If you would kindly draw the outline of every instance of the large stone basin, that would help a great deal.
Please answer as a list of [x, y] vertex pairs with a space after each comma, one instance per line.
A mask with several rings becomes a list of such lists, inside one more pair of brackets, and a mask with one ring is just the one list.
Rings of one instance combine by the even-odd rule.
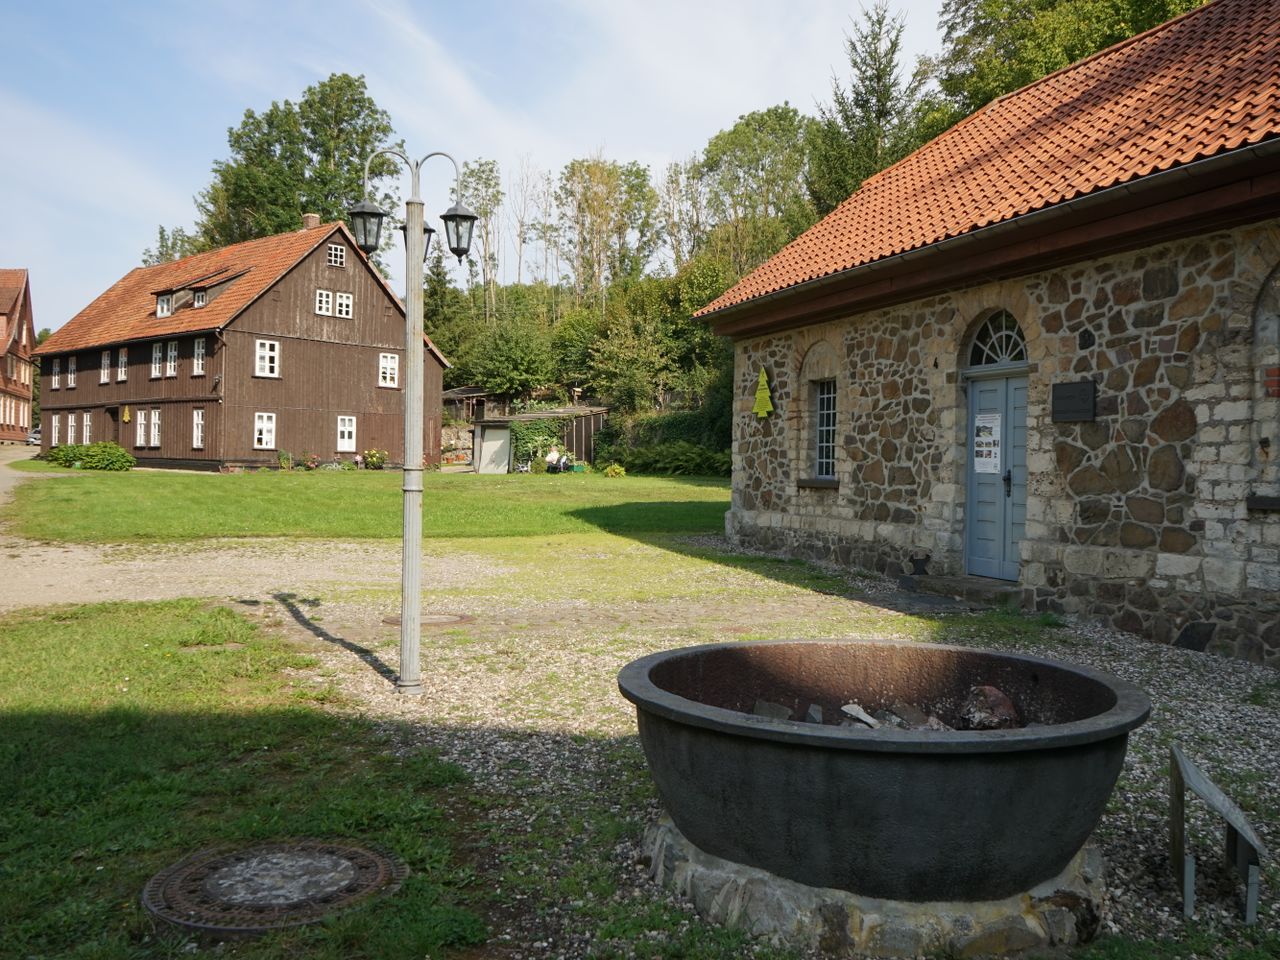
[[[982, 901], [1006, 898], [1056, 876], [1083, 846], [1100, 817], [1122, 767], [1129, 732], [1147, 720], [1151, 703], [1139, 688], [1097, 670], [1034, 657], [920, 643], [841, 641], [782, 641], [704, 645], [654, 654], [629, 664], [618, 675], [621, 693], [635, 704], [641, 741], [662, 802], [680, 832], [705, 852], [811, 886], [834, 888], [876, 898], [911, 901]], [[842, 704], [855, 700], [871, 710], [903, 700], [943, 714], [961, 704], [972, 685], [998, 686], [1016, 702], [1027, 727], [995, 731], [869, 730], [768, 719], [750, 714], [758, 698], [783, 705], [800, 717], [811, 703], [836, 717]]]

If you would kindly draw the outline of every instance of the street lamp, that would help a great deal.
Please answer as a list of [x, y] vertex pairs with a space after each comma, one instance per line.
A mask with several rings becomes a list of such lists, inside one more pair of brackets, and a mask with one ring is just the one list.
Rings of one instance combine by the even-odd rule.
[[[426, 231], [419, 181], [421, 167], [434, 156], [447, 157], [455, 167], [458, 201], [442, 216], [448, 245], [460, 262], [469, 250], [476, 215], [460, 204], [461, 180], [457, 163], [448, 153], [432, 152], [415, 162], [398, 149], [381, 149], [366, 160], [362, 193], [367, 193], [370, 164], [379, 155], [390, 155], [402, 161], [411, 173], [411, 195], [406, 204], [405, 224], [406, 270], [405, 318], [406, 374], [404, 398], [405, 420], [404, 438], [400, 669], [395, 688], [399, 694], [418, 695], [423, 692], [420, 674], [421, 579], [424, 404], [423, 399], [423, 264], [430, 238]], [[382, 223], [387, 214], [376, 205], [363, 199], [349, 211], [357, 246], [368, 256], [379, 248]]]

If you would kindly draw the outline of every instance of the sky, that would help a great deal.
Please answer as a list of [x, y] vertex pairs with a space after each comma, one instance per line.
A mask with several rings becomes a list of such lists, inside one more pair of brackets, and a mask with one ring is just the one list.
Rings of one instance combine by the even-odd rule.
[[[610, 160], [646, 163], [657, 179], [668, 163], [689, 158], [741, 115], [786, 101], [808, 114], [830, 97], [832, 75], [848, 77], [843, 41], [862, 5], [856, 0], [454, 0], [228, 0], [137, 2], [0, 0], [8, 35], [6, 69], [0, 75], [0, 266], [29, 268], [36, 327], [58, 328], [133, 267], [156, 238], [157, 225], [192, 227], [195, 195], [210, 182], [212, 161], [228, 157], [226, 135], [249, 108], [261, 112], [274, 100], [297, 100], [305, 88], [336, 72], [360, 74], [414, 157], [440, 149], [462, 161], [493, 158], [507, 175], [522, 163], [555, 172], [571, 159], [599, 154]], [[899, 0], [891, 5], [905, 16], [904, 61], [939, 51], [937, 15], [942, 0]], [[429, 219], [448, 207], [452, 167], [438, 158], [424, 167], [422, 191]], [[395, 289], [403, 289], [401, 258], [392, 256]]]

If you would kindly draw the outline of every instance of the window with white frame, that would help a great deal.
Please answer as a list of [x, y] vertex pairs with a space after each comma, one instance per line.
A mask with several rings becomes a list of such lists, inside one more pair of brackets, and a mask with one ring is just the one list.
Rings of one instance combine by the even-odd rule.
[[77, 363], [77, 359], [74, 355], [67, 358], [67, 365], [66, 384], [68, 389], [76, 387]]
[[74, 411], [67, 414], [67, 441], [68, 445], [75, 445], [77, 441], [76, 439], [77, 433], [77, 419]]
[[193, 292], [193, 308], [201, 308], [205, 306], [207, 302], [207, 292], [202, 290]]
[[332, 291], [317, 288], [315, 302], [315, 313], [319, 315], [332, 315], [333, 311], [333, 295]]
[[153, 378], [158, 378], [162, 376], [163, 358], [163, 344], [159, 342], [152, 343], [151, 362], [151, 369], [150, 376]]
[[147, 445], [148, 433], [147, 410], [140, 408], [136, 412], [136, 428], [135, 447], [144, 447]]
[[337, 416], [337, 452], [356, 452], [356, 418], [352, 416]]
[[340, 267], [345, 267], [345, 246], [341, 244], [329, 244], [327, 250], [327, 262], [329, 266]]
[[125, 346], [118, 349], [117, 362], [117, 374], [116, 376], [118, 381], [126, 381], [128, 376], [128, 350]]
[[92, 416], [90, 411], [84, 411], [82, 415], [82, 443], [89, 444], [92, 442]]
[[172, 294], [162, 294], [157, 296], [156, 317], [166, 317], [171, 315], [172, 311]]
[[256, 340], [256, 358], [255, 375], [261, 377], [279, 377], [279, 345], [278, 341], [262, 340]]
[[101, 351], [100, 380], [100, 384], [104, 384], [109, 382], [111, 378], [112, 366], [112, 358], [110, 349]]
[[150, 412], [150, 447], [157, 448], [161, 445], [161, 412], [159, 408], [152, 408]]
[[379, 358], [379, 376], [378, 383], [379, 387], [398, 388], [398, 355], [393, 353], [380, 353]]
[[60, 414], [52, 414], [50, 424], [50, 446], [57, 446], [60, 441]]
[[276, 416], [274, 413], [256, 412], [254, 428], [254, 449], [275, 449], [275, 443]]
[[166, 377], [177, 377], [177, 372], [179, 345], [178, 341], [169, 341], [167, 344], [167, 352], [165, 370]]
[[60, 389], [61, 381], [60, 373], [61, 369], [61, 363], [59, 358], [55, 358], [51, 360], [50, 381], [50, 387], [55, 390]]
[[835, 479], [836, 389], [836, 382], [833, 378], [815, 382], [815, 412], [816, 416], [815, 431], [816, 446], [815, 453], [815, 478], [820, 479]]
[[205, 374], [206, 338], [201, 337], [195, 339], [193, 343], [192, 376], [198, 376]]
[[353, 315], [353, 294], [347, 293], [339, 292], [335, 294], [335, 316], [342, 318], [351, 318]]
[[203, 408], [195, 408], [193, 411], [192, 434], [192, 448], [201, 450], [204, 446], [204, 414], [205, 412]]

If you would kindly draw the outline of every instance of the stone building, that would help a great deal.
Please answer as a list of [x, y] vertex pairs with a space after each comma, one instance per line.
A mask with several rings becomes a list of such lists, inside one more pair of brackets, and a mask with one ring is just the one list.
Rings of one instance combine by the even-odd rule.
[[994, 102], [863, 185], [849, 200], [703, 311], [716, 330], [735, 339], [738, 396], [729, 536], [740, 542], [892, 573], [923, 567], [932, 575], [973, 575], [1018, 583], [1027, 607], [1079, 614], [1166, 642], [1280, 665], [1280, 23], [1271, 0], [1218, 0]]

